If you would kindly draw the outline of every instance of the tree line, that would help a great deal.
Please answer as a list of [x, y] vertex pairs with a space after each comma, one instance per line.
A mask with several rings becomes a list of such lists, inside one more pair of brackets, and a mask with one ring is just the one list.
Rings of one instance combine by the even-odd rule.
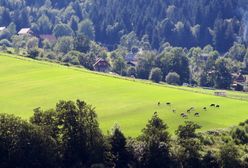
[[[122, 0], [118, 1], [112, 0], [90, 0], [86, 1], [74, 0], [64, 0], [60, 1], [56, 0], [41, 0], [37, 3], [30, 0], [22, 0], [16, 1], [2, 0], [0, 3], [0, 26], [11, 26], [13, 31], [26, 27], [30, 27], [37, 34], [53, 34], [59, 37], [62, 33], [68, 35], [75, 34], [79, 32], [84, 34], [91, 39], [95, 40], [104, 44], [110, 48], [115, 48], [116, 44], [120, 44], [122, 38], [133, 31], [141, 39], [146, 36], [154, 49], [160, 48], [165, 42], [169, 42], [173, 46], [190, 48], [196, 46], [203, 47], [209, 44], [213, 46], [219, 52], [225, 52], [232, 46], [233, 42], [238, 41], [246, 42], [244, 16], [243, 10], [247, 6], [247, 2], [242, 0], [197, 0], [193, 2], [189, 0], [182, 1], [176, 0], [168, 0], [164, 1], [156, 0]], [[62, 28], [63, 30], [58, 33], [57, 30]]]
[[45, 110], [38, 108], [34, 109], [34, 113], [30, 120], [26, 121], [18, 117], [6, 114], [0, 114], [0, 167], [39, 167], [56, 167], [60, 168], [67, 167], [81, 167], [102, 168], [106, 167], [124, 168], [128, 167], [161, 168], [183, 167], [190, 168], [217, 168], [222, 167], [226, 168], [241, 167], [248, 167], [248, 161], [246, 146], [248, 142], [248, 121], [243, 122], [229, 131], [208, 131], [204, 133], [196, 131], [202, 127], [188, 120], [185, 124], [179, 126], [174, 135], [171, 135], [168, 130], [168, 126], [155, 112], [137, 138], [126, 137], [119, 126], [115, 125], [107, 135], [104, 135], [100, 129], [95, 110], [92, 106], [83, 101], [77, 100], [76, 102], [70, 101], [61, 101], [57, 103], [55, 109]]

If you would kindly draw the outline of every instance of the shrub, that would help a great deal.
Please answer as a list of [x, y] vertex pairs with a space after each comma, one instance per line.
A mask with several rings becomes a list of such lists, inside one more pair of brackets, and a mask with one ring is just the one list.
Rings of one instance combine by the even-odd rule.
[[11, 47], [12, 45], [10, 41], [6, 39], [4, 39], [0, 41], [0, 46], [4, 46], [5, 45], [7, 47]]
[[28, 52], [28, 57], [33, 58], [34, 59], [38, 57], [40, 53], [39, 49], [35, 48], [31, 49], [29, 49]]
[[153, 68], [150, 73], [149, 79], [157, 83], [159, 83], [161, 81], [162, 77], [162, 72], [160, 68]]
[[57, 56], [56, 55], [54, 52], [48, 52], [46, 55], [47, 58], [53, 60], [55, 60]]
[[180, 83], [180, 76], [175, 72], [172, 72], [168, 73], [168, 74], [165, 79], [168, 84], [177, 85], [181, 84]]

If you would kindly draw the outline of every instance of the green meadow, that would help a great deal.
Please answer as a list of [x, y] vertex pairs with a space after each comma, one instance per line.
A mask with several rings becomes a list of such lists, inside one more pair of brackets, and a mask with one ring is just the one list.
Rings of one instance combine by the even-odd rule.
[[[33, 60], [26, 58], [0, 53], [0, 112], [5, 113], [14, 114], [27, 120], [33, 113], [33, 109], [39, 107], [43, 109], [54, 108], [56, 103], [60, 100], [72, 100], [81, 99], [94, 106], [98, 115], [100, 126], [104, 133], [111, 129], [115, 124], [119, 125], [126, 135], [131, 136], [137, 136], [145, 126], [155, 111], [168, 125], [172, 134], [180, 124], [187, 120], [191, 120], [201, 125], [203, 130], [210, 130], [227, 128], [247, 119], [248, 119], [248, 102], [235, 99], [214, 96], [212, 91], [206, 91], [206, 94], [200, 93], [199, 89], [193, 89], [183, 90], [183, 87], [171, 87], [164, 85], [159, 85], [132, 79], [127, 79], [94, 73], [83, 69], [67, 67], [57, 64]], [[184, 119], [179, 115], [186, 112], [190, 107], [195, 107], [195, 111], [190, 113], [188, 119]], [[245, 93], [228, 92], [228, 94], [240, 95], [246, 97]], [[209, 107], [212, 103], [220, 105], [220, 108]], [[194, 116], [195, 112], [201, 113], [199, 117]], [[171, 102], [171, 106], [167, 106], [165, 102]], [[160, 107], [156, 104], [161, 101]], [[202, 107], [207, 107], [205, 112]], [[175, 114], [171, 111], [175, 109]]]

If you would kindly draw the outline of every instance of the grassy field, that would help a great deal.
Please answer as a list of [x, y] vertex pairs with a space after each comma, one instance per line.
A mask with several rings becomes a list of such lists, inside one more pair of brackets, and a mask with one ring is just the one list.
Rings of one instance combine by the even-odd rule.
[[[169, 126], [170, 131], [173, 133], [176, 128], [186, 120], [180, 117], [180, 113], [184, 112], [192, 106], [196, 108], [196, 112], [200, 112], [200, 117], [194, 117], [193, 112], [188, 119], [196, 122], [203, 126], [202, 130], [226, 128], [248, 119], [248, 102], [227, 98], [210, 95], [212, 91], [206, 91], [208, 94], [197, 93], [192, 91], [198, 91], [205, 92], [201, 89], [192, 89], [190, 91], [182, 90], [184, 87], [176, 88], [136, 81], [121, 79], [94, 73], [88, 71], [75, 68], [65, 67], [60, 65], [23, 58], [0, 53], [0, 112], [14, 114], [26, 119], [30, 117], [34, 108], [39, 107], [46, 109], [54, 107], [56, 102], [60, 100], [72, 100], [81, 99], [95, 106], [98, 115], [100, 126], [104, 132], [111, 129], [114, 124], [118, 123], [127, 136], [137, 136], [156, 110], [159, 115]], [[220, 109], [208, 107], [212, 103], [221, 105]], [[246, 97], [246, 94], [231, 92], [229, 93]], [[165, 101], [173, 103], [170, 107], [165, 105]], [[161, 107], [157, 106], [157, 101], [161, 101]], [[172, 109], [176, 109], [176, 113], [172, 113]], [[207, 111], [202, 110], [206, 105]]]

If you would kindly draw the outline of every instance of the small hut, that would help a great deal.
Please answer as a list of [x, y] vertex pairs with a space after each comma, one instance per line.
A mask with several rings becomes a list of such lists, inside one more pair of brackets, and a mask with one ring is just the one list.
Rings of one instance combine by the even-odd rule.
[[93, 66], [95, 71], [102, 72], [108, 72], [110, 68], [110, 64], [109, 63], [106, 59], [100, 58], [98, 58]]

